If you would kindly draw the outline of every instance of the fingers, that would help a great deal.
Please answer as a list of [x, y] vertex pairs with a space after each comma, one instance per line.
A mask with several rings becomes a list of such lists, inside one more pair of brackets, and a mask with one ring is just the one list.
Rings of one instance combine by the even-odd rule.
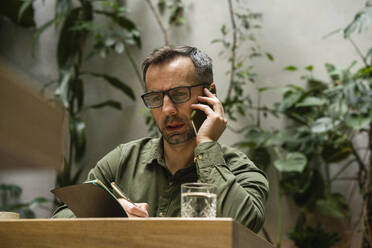
[[146, 203], [138, 203], [134, 204], [122, 198], [119, 198], [118, 200], [126, 212], [129, 218], [130, 217], [149, 217], [148, 211], [149, 209], [149, 205]]
[[221, 101], [217, 98], [215, 94], [212, 94], [206, 87], [204, 90], [205, 96], [199, 96], [198, 99], [200, 102], [204, 102], [210, 105], [213, 109], [213, 111], [222, 116], [224, 116], [224, 112], [223, 107]]
[[[220, 100], [213, 94], [207, 89], [205, 87], [204, 91], [207, 96], [198, 96], [198, 101], [206, 104], [193, 104], [192, 107], [194, 109], [199, 109], [203, 111], [207, 115], [211, 117], [217, 117], [224, 120], [225, 121], [223, 106]], [[207, 104], [211, 106], [204, 105]]]
[[227, 121], [224, 115], [223, 105], [218, 98], [207, 89], [204, 89], [205, 96], [198, 96], [198, 99], [201, 103], [191, 105], [192, 109], [198, 109], [202, 111], [207, 115], [207, 119], [203, 123], [199, 130], [196, 138], [197, 144], [210, 141], [217, 141], [224, 131], [227, 125]]

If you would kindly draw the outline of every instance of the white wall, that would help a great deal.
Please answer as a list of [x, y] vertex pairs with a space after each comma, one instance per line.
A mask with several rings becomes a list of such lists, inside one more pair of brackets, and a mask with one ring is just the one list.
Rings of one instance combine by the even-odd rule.
[[[344, 40], [341, 35], [334, 35], [326, 39], [322, 37], [334, 30], [347, 25], [364, 4], [364, 0], [317, 0], [313, 1], [297, 0], [273, 0], [269, 1], [251, 0], [246, 2], [251, 10], [264, 13], [263, 29], [256, 34], [262, 49], [273, 54], [275, 61], [261, 60], [254, 61], [262, 85], [284, 85], [290, 83], [303, 83], [298, 79], [303, 72], [287, 73], [282, 69], [289, 64], [304, 67], [311, 64], [316, 68], [314, 74], [323, 79], [327, 79], [324, 67], [324, 62], [330, 62], [340, 66], [348, 66], [353, 59], [357, 59], [357, 55], [351, 44]], [[84, 114], [84, 118], [87, 122], [88, 140], [87, 153], [82, 163], [88, 167], [94, 166], [98, 159], [119, 144], [148, 135], [140, 111], [144, 108], [139, 97], [134, 103], [122, 95], [96, 79], [88, 79], [86, 99], [87, 104], [102, 101], [110, 97], [121, 100], [125, 108], [120, 112], [109, 109], [90, 111]], [[214, 62], [215, 80], [219, 97], [224, 98], [228, 85], [228, 77], [224, 74], [229, 68], [226, 59], [218, 56], [221, 46], [210, 42], [214, 39], [220, 38], [220, 27], [224, 24], [230, 25], [230, 20], [227, 1], [205, 0], [185, 0], [187, 25], [179, 28], [170, 28], [169, 37], [172, 44], [180, 45], [185, 44], [196, 46], [210, 55]], [[32, 31], [22, 29], [6, 22], [0, 22], [0, 55], [41, 82], [35, 88], [57, 76], [55, 57], [57, 34], [55, 30], [51, 29], [41, 36], [39, 46], [36, 51], [36, 58], [31, 58], [31, 47]], [[132, 51], [139, 66], [145, 56], [163, 44], [162, 35], [145, 1], [127, 1], [131, 14], [142, 34], [143, 49]], [[134, 87], [137, 97], [143, 92], [125, 56], [113, 55], [106, 61], [95, 59], [86, 66], [87, 70], [110, 73], [119, 77]], [[268, 204], [267, 222], [269, 231], [275, 235], [276, 225], [276, 187], [274, 182]], [[36, 17], [38, 26], [53, 17], [53, 1], [47, 0], [44, 6], [40, 0], [36, 4]], [[46, 174], [40, 172], [40, 176], [24, 171], [21, 178], [17, 174], [1, 172], [0, 181], [6, 176], [10, 181], [18, 182], [28, 175], [37, 181]], [[372, 32], [370, 31], [362, 35], [355, 35], [355, 42], [364, 50], [370, 46]], [[239, 140], [239, 136], [227, 130], [219, 141], [232, 144]], [[53, 187], [52, 180], [27, 194], [35, 196]], [[272, 93], [265, 93], [263, 100], [268, 104], [280, 100], [279, 95]], [[273, 128], [282, 124], [276, 120], [262, 121], [265, 128]], [[293, 216], [293, 207], [290, 200], [286, 200], [285, 216]], [[295, 218], [290, 218], [284, 222], [285, 230], [293, 226]], [[246, 119], [237, 123], [229, 123], [235, 127], [240, 127], [247, 123]], [[338, 190], [347, 191], [349, 186], [341, 183]], [[247, 89], [253, 90], [253, 86], [248, 86]]]

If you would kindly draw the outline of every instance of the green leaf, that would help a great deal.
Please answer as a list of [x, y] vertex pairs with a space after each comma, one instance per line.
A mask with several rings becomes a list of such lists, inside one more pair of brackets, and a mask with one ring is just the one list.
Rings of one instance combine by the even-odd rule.
[[8, 18], [13, 22], [20, 26], [28, 28], [30, 27], [34, 27], [35, 26], [34, 15], [34, 10], [32, 6], [32, 2], [31, 0], [27, 0], [23, 1], [17, 0], [8, 1], [2, 0], [4, 1], [0, 1], [0, 16], [4, 16]]
[[73, 28], [78, 25], [79, 22], [82, 21], [83, 8], [79, 7], [80, 8], [75, 8], [69, 12], [64, 21], [63, 26], [60, 32], [60, 36], [58, 42], [57, 52], [57, 56], [58, 64], [60, 68], [68, 64], [72, 64], [75, 58], [82, 50], [84, 46], [87, 34], [85, 30], [74, 30]]
[[265, 54], [270, 61], [274, 61], [274, 57], [272, 56], [273, 55], [267, 52]]
[[297, 69], [298, 68], [292, 65], [289, 66], [285, 67], [284, 70], [291, 71], [296, 71]]
[[287, 190], [291, 190], [293, 195], [293, 199], [297, 205], [305, 208], [310, 211], [314, 211], [315, 206], [315, 202], [324, 195], [325, 189], [325, 183], [319, 171], [315, 169], [306, 168], [303, 173], [293, 173], [282, 175], [281, 185], [285, 185]]
[[121, 42], [119, 42], [115, 44], [115, 51], [119, 54], [121, 54], [124, 50], [125, 48], [123, 43]]
[[300, 100], [303, 95], [304, 94], [300, 91], [290, 91], [284, 94], [284, 98], [281, 104], [281, 107], [283, 111], [284, 111], [292, 107]]
[[32, 47], [33, 52], [34, 52], [36, 45], [39, 39], [41, 34], [49, 27], [55, 22], [59, 19], [63, 17], [61, 16], [58, 17], [53, 19], [49, 21], [44, 24], [39, 28], [36, 29], [33, 40]]
[[349, 141], [345, 138], [342, 136], [340, 137], [333, 137], [333, 139], [329, 141], [330, 143], [324, 145], [321, 154], [325, 162], [330, 163], [335, 163], [340, 162], [344, 160], [351, 154], [352, 154], [352, 148]]
[[364, 128], [368, 127], [372, 120], [372, 116], [367, 117], [359, 116], [349, 116], [351, 115], [347, 116], [345, 120], [345, 124], [349, 127], [355, 130], [360, 130]]
[[308, 96], [310, 97], [307, 97], [300, 102], [296, 104], [296, 107], [305, 107], [320, 106], [325, 105], [327, 101], [324, 99], [316, 97]]
[[328, 117], [323, 117], [318, 119], [312, 124], [311, 131], [314, 133], [323, 133], [328, 131], [334, 128], [335, 124], [334, 124], [332, 119]]
[[286, 172], [297, 172], [301, 173], [304, 170], [307, 163], [307, 159], [305, 155], [301, 153], [295, 152], [291, 153], [288, 153], [285, 158], [286, 159], [276, 160], [274, 163], [275, 168], [281, 173]]
[[120, 90], [129, 97], [133, 100], [135, 100], [135, 95], [132, 89], [124, 83], [122, 82], [117, 78], [106, 74], [90, 73], [90, 75], [92, 75], [96, 77], [100, 77], [104, 79], [111, 85], [116, 88]]
[[[0, 184], [0, 196], [1, 194], [0, 202], [1, 203], [6, 204], [4, 203], [11, 199], [10, 198], [14, 200], [14, 199], [18, 199], [22, 193], [22, 188], [17, 185], [13, 184]], [[1, 204], [0, 204], [0, 208], [1, 208]]]
[[284, 134], [285, 136], [285, 132], [283, 131], [275, 131], [271, 133], [270, 133], [265, 141], [265, 146], [279, 146], [283, 145], [283, 144], [286, 140]]
[[220, 29], [222, 34], [225, 35], [227, 34], [227, 29], [225, 24], [223, 24]]
[[359, 33], [363, 31], [364, 28], [370, 26], [372, 22], [372, 8], [366, 4], [366, 7], [360, 11], [356, 14], [353, 20], [344, 30], [344, 38], [349, 38], [350, 35], [356, 31], [360, 32]]
[[26, 10], [31, 6], [32, 6], [33, 0], [25, 0], [21, 6], [19, 11], [18, 20], [16, 21], [20, 22]]
[[267, 133], [261, 130], [257, 129], [250, 129], [245, 136], [245, 140], [249, 147], [253, 148], [257, 148], [263, 145], [268, 138], [270, 137], [270, 133]]
[[316, 201], [316, 209], [321, 213], [325, 215], [337, 218], [345, 218], [349, 216], [349, 209], [345, 199], [344, 198], [341, 194], [336, 193], [334, 194], [327, 195], [325, 199], [320, 199]]
[[309, 79], [308, 78], [307, 84], [309, 88], [309, 90], [316, 91], [322, 91], [328, 88], [328, 85], [325, 83], [321, 81], [313, 79], [313, 78]]
[[158, 7], [159, 13], [162, 15], [164, 15], [166, 5], [165, 0], [159, 0], [157, 5]]
[[57, 0], [56, 2], [55, 9], [55, 13], [56, 17], [58, 16], [67, 14], [69, 10], [70, 10], [72, 5], [71, 4], [71, 0]]
[[102, 14], [110, 18], [111, 18], [111, 20], [118, 24], [118, 25], [128, 31], [129, 35], [130, 34], [138, 48], [141, 48], [142, 44], [140, 34], [134, 22], [127, 18], [123, 16], [119, 16], [115, 13], [114, 12], [102, 11], [94, 11], [97, 13]]
[[271, 163], [271, 157], [269, 152], [266, 148], [260, 147], [259, 148], [251, 149], [249, 152], [249, 157], [254, 163], [257, 166], [264, 171], [267, 171]]
[[105, 44], [105, 46], [109, 47], [115, 44], [116, 43], [116, 39], [110, 36], [111, 37], [106, 38], [104, 42]]
[[120, 110], [122, 109], [121, 104], [120, 102], [112, 100], [110, 100], [100, 103], [89, 106], [87, 108], [99, 109], [100, 108], [107, 107], [111, 107], [115, 109]]
[[66, 109], [70, 108], [69, 107], [69, 99], [70, 83], [74, 75], [74, 69], [71, 65], [70, 67], [64, 68], [60, 70], [58, 85], [59, 85], [57, 89], [55, 90], [54, 94], [63, 104]]
[[75, 161], [78, 162], [82, 159], [85, 153], [86, 145], [86, 132], [85, 134], [86, 127], [85, 123], [79, 118], [73, 116], [70, 120], [70, 130], [72, 142], [72, 144], [74, 148]]
[[274, 88], [272, 87], [261, 87], [257, 89], [259, 92], [263, 92], [268, 90], [272, 90]]
[[307, 70], [311, 72], [313, 71], [313, 65], [308, 65], [310, 66], [305, 67], [305, 70]]

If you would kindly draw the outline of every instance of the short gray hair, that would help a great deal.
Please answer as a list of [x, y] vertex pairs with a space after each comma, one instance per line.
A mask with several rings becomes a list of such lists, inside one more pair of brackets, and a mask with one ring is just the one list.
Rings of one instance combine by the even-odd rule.
[[173, 48], [166, 46], [155, 50], [145, 59], [142, 65], [143, 75], [143, 79], [146, 84], [146, 73], [151, 64], [162, 64], [170, 61], [180, 56], [189, 57], [192, 61], [194, 65], [196, 73], [196, 80], [201, 83], [204, 82], [212, 84], [213, 80], [212, 59], [206, 54], [198, 49], [194, 47], [186, 46], [177, 46]]

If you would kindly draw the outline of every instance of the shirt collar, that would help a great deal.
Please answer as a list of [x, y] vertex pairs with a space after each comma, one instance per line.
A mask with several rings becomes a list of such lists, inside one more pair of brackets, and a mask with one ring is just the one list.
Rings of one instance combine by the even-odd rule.
[[146, 165], [147, 166], [151, 164], [156, 160], [158, 164], [166, 168], [164, 158], [163, 142], [163, 138], [162, 137], [160, 138], [153, 138], [150, 143], [148, 149], [144, 149], [143, 151], [144, 161]]
[[[151, 140], [147, 149], [143, 149], [143, 154], [145, 165], [148, 166], [156, 163], [161, 166], [165, 168], [167, 168], [165, 164], [164, 155], [163, 140], [162, 136], [161, 138], [154, 138]], [[187, 182], [197, 182], [197, 178], [196, 167], [194, 163], [190, 166], [182, 169], [176, 172], [174, 176], [175, 181], [178, 181], [182, 183]]]

